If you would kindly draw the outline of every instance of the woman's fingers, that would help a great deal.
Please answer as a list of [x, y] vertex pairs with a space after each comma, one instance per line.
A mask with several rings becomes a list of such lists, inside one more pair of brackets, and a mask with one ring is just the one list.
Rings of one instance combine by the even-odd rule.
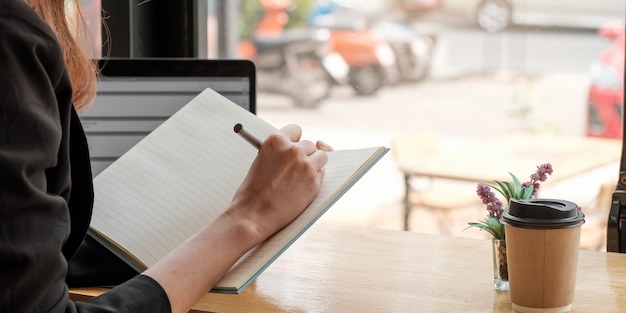
[[278, 132], [284, 134], [289, 140], [293, 142], [297, 142], [301, 140], [302, 130], [300, 126], [295, 124], [288, 124], [279, 130]]
[[323, 141], [319, 140], [318, 140], [316, 144], [317, 149], [322, 150], [328, 152], [334, 151], [334, 149], [329, 145]]
[[316, 150], [314, 153], [309, 156], [311, 162], [315, 168], [317, 168], [318, 173], [324, 173], [324, 166], [327, 164], [328, 158], [326, 151], [322, 150]]
[[315, 143], [308, 140], [300, 140], [302, 136], [302, 128], [296, 124], [287, 124], [276, 133], [281, 134], [296, 145], [299, 146], [304, 155], [311, 158], [310, 162], [320, 170], [325, 166], [328, 160], [327, 152], [335, 151], [332, 147], [322, 140], [319, 140]]

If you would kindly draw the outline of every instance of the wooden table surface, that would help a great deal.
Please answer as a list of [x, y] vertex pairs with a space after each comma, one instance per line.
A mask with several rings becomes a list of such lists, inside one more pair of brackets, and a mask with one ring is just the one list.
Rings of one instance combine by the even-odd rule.
[[[493, 291], [490, 240], [419, 234], [419, 233], [335, 225], [318, 223], [310, 229], [249, 286], [240, 295], [208, 294], [197, 304], [194, 312], [363, 312], [512, 312], [509, 294]], [[585, 251], [580, 251], [575, 301], [572, 312], [626, 312], [626, 254]], [[79, 289], [70, 291], [75, 298], [81, 295], [91, 296], [100, 293], [103, 289]]]
[[513, 132], [491, 138], [450, 153], [432, 155], [427, 158], [419, 158], [414, 161], [408, 160], [399, 164], [400, 168], [404, 173], [409, 175], [477, 182], [493, 183], [494, 179], [502, 181], [511, 181], [508, 171], [514, 174], [523, 182], [536, 170], [536, 166], [545, 163], [551, 163], [554, 169], [554, 173], [547, 182], [553, 183], [620, 160], [622, 140], [542, 133], [535, 133]]

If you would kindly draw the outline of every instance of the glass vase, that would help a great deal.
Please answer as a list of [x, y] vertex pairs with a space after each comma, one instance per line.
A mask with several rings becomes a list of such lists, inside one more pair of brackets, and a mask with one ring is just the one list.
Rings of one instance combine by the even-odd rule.
[[507, 257], [506, 245], [506, 241], [504, 240], [492, 238], [492, 248], [494, 279], [494, 289], [499, 292], [509, 292], [508, 270]]

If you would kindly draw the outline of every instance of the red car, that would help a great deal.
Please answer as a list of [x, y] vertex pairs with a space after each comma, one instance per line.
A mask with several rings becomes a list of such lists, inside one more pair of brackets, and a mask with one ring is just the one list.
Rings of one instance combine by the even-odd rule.
[[598, 34], [605, 38], [613, 40], [613, 44], [608, 48], [600, 53], [597, 59], [592, 62], [590, 67], [591, 83], [588, 98], [587, 135], [593, 137], [616, 138], [622, 138], [622, 130], [624, 87], [623, 81], [624, 75], [625, 41], [625, 27], [620, 23], [613, 23], [603, 26], [598, 30]]

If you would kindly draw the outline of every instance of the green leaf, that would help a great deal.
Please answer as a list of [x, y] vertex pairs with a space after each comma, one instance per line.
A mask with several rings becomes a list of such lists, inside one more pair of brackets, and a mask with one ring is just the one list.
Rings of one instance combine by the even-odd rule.
[[516, 188], [516, 190], [521, 190], [521, 184], [519, 180], [515, 175], [510, 172], [509, 173], [513, 180], [514, 184]]
[[498, 219], [491, 217], [485, 219], [487, 225], [488, 224], [490, 229], [492, 230], [492, 235], [497, 239], [504, 239], [505, 236], [504, 231], [504, 226]]
[[506, 199], [508, 204], [510, 198], [516, 198], [519, 196], [519, 192], [512, 183], [508, 182], [503, 182], [503, 184], [507, 187], [509, 196], [509, 197]]
[[534, 187], [532, 184], [531, 186], [524, 188], [521, 195], [520, 194], [520, 199], [529, 199], [531, 196], [534, 189]]
[[506, 200], [508, 204], [508, 198], [509, 200], [511, 196], [510, 193], [505, 184], [496, 180], [493, 181], [501, 188], [499, 189], [494, 187], [494, 189], [498, 190], [506, 199]]
[[[505, 194], [502, 189], [492, 185], [488, 185], [490, 188], [494, 189], [504, 196], [505, 196]], [[497, 181], [493, 181], [497, 183], [499, 182]]]
[[464, 230], [469, 229], [467, 228], [475, 227], [488, 232], [492, 236], [497, 239], [504, 239], [504, 227], [496, 218], [488, 217], [483, 221], [473, 222], [469, 222], [468, 225]]
[[515, 189], [515, 193], [514, 191], [515, 196], [520, 197], [522, 193], [522, 185], [517, 178], [518, 177], [512, 174], [514, 173], [509, 172], [509, 174], [513, 180], [513, 185]]

